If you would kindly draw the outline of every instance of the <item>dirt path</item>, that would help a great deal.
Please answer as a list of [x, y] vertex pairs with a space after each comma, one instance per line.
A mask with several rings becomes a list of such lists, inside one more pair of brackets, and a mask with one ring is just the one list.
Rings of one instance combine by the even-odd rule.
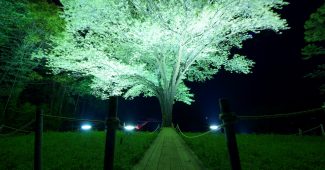
[[154, 142], [151, 146], [147, 151], [142, 159], [139, 164], [134, 167], [134, 170], [199, 170], [204, 169], [201, 162], [200, 162], [195, 154], [188, 148], [183, 140], [176, 132], [173, 128], [163, 128]]

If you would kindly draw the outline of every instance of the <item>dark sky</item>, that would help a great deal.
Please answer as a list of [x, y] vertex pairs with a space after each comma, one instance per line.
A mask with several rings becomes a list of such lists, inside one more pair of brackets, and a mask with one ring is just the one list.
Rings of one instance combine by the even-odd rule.
[[[325, 1], [321, 0], [291, 0], [289, 5], [279, 12], [286, 18], [291, 29], [282, 32], [284, 34], [276, 34], [271, 31], [264, 31], [256, 36], [252, 39], [245, 42], [243, 48], [240, 52], [256, 62], [255, 66], [252, 73], [248, 75], [238, 74], [233, 74], [223, 71], [214, 76], [214, 79], [201, 83], [187, 83], [191, 89], [195, 94], [195, 103], [188, 105], [180, 103], [176, 103], [173, 110], [174, 118], [174, 122], [179, 124], [185, 129], [190, 129], [194, 130], [203, 129], [206, 122], [218, 122], [217, 116], [219, 112], [218, 101], [219, 98], [227, 98], [229, 101], [234, 112], [239, 115], [274, 114], [285, 113], [304, 110], [318, 107], [322, 104], [318, 89], [319, 85], [316, 80], [304, 78], [305, 74], [312, 69], [315, 64], [301, 59], [300, 50], [305, 45], [304, 41], [303, 26], [311, 13], [315, 11]], [[138, 97], [131, 101], [120, 100], [119, 116], [122, 121], [134, 121], [145, 120], [149, 118], [160, 119], [160, 110], [158, 102], [155, 98], [142, 98]], [[275, 126], [281, 125], [280, 127], [288, 129], [288, 122], [293, 126], [303, 126], [302, 119], [306, 117], [298, 119], [292, 120], [286, 119], [279, 120], [252, 122], [240, 122], [238, 130], [242, 132], [251, 132], [257, 127], [266, 129], [270, 129]], [[317, 117], [309, 116], [307, 124], [311, 124], [321, 120]]]

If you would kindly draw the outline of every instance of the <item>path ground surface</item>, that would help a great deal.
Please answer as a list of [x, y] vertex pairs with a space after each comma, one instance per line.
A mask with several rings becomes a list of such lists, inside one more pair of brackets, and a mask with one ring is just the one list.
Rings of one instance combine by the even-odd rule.
[[134, 168], [134, 170], [198, 170], [205, 169], [202, 164], [198, 159], [196, 155], [189, 149], [183, 140], [176, 132], [173, 128], [162, 128], [162, 129], [158, 136], [150, 147], [145, 154], [141, 161]]

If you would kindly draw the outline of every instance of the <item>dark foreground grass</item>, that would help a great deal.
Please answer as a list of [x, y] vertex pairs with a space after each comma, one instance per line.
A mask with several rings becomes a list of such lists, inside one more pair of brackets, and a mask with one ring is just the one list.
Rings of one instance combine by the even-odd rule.
[[[240, 155], [242, 169], [247, 170], [325, 170], [325, 137], [299, 136], [273, 135], [237, 135], [237, 139]], [[189, 146], [197, 155], [200, 158], [207, 168], [214, 169], [220, 169], [225, 170], [230, 168], [224, 135], [211, 134], [193, 139], [183, 138]], [[190, 133], [185, 133], [189, 136], [198, 134]]]
[[[88, 132], [84, 133], [74, 132], [67, 132], [63, 133], [57, 132], [44, 133], [43, 140], [43, 165], [44, 169], [59, 170], [98, 170], [103, 169], [103, 164], [105, 136], [104, 132]], [[34, 135], [25, 135], [27, 136], [5, 137], [0, 138], [0, 170], [29, 170], [33, 169], [33, 149]], [[142, 157], [147, 148], [149, 147], [156, 135], [142, 132], [127, 134], [123, 132], [117, 132], [115, 163], [115, 169], [131, 169]]]

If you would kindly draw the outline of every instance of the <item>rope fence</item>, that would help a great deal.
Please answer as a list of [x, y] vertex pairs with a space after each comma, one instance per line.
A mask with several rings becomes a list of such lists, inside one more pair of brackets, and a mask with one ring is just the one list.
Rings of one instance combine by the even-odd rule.
[[[303, 111], [295, 112], [284, 114], [265, 115], [245, 116], [237, 116], [237, 119], [242, 120], [249, 120], [268, 119], [277, 118], [294, 116], [295, 115], [300, 115], [312, 112], [321, 111], [319, 110], [324, 110], [324, 108], [314, 108], [316, 109], [312, 109]], [[6, 135], [13, 134], [19, 132], [31, 133], [33, 131], [26, 130], [26, 128], [36, 121], [34, 119], [32, 120], [26, 124], [18, 128], [12, 127], [13, 126], [1, 125], [0, 130], [7, 128], [8, 129], [14, 130], [14, 132], [11, 132], [7, 134], [3, 134], [1, 135]], [[46, 114], [42, 114], [42, 116], [47, 117], [59, 119], [63, 119], [71, 121], [83, 121], [99, 123], [104, 123], [106, 122], [102, 120], [88, 119], [80, 119], [69, 117], [50, 115]], [[194, 138], [203, 136], [211, 132], [211, 130], [207, 131], [202, 134], [194, 136], [191, 136], [185, 135], [179, 127], [177, 123], [176, 130], [180, 132], [181, 135], [187, 138]], [[309, 132], [321, 127], [321, 124], [317, 126], [312, 128], [301, 132], [301, 134]], [[157, 127], [153, 132], [149, 132], [151, 133], [155, 133], [160, 127], [159, 123]], [[122, 127], [122, 125], [119, 126]]]
[[[20, 128], [17, 128], [5, 125], [0, 125], [0, 130], [6, 128], [17, 131], [26, 132], [30, 132], [32, 131], [26, 130], [26, 126], [27, 127], [34, 123], [34, 159], [33, 169], [40, 170], [42, 169], [43, 155], [42, 157], [43, 135], [43, 118], [46, 117], [59, 119], [63, 119], [73, 121], [85, 121], [92, 122], [105, 123], [106, 127], [104, 158], [104, 164], [103, 169], [108, 170], [112, 170], [114, 166], [115, 143], [116, 135], [116, 131], [120, 124], [117, 115], [118, 97], [111, 97], [108, 102], [109, 108], [107, 114], [107, 118], [105, 121], [101, 120], [84, 119], [80, 119], [69, 117], [51, 115], [43, 114], [43, 109], [38, 105], [35, 112], [35, 124], [34, 120], [26, 124]], [[156, 132], [159, 127], [157, 127], [154, 132]], [[0, 136], [4, 136], [1, 133]]]
[[12, 132], [10, 132], [6, 134], [1, 134], [1, 136], [7, 136], [12, 135], [18, 132], [31, 133], [34, 131], [31, 131], [25, 129], [28, 127], [36, 121], [34, 119], [32, 120], [20, 127], [16, 128], [11, 126], [3, 125], [0, 127], [0, 131], [1, 130], [6, 128], [7, 129], [15, 130]]
[[321, 125], [319, 125], [315, 127], [301, 132], [303, 133], [301, 134], [305, 133], [315, 130], [321, 127]]
[[[16, 134], [18, 132], [28, 133], [32, 133], [35, 131], [26, 130], [26, 128], [27, 128], [35, 122], [35, 119], [34, 119], [22, 126], [17, 128], [15, 127], [5, 125], [1, 125], [0, 127], [0, 131], [2, 131], [4, 129], [9, 129], [14, 131], [8, 133], [2, 134], [0, 134], [1, 137], [5, 137]], [[41, 114], [42, 116], [47, 117], [59, 119], [63, 119], [71, 121], [83, 121], [99, 123], [105, 123], [105, 121], [100, 120], [84, 119], [80, 119], [68, 117], [58, 116], [45, 114]]]
[[3, 125], [4, 128], [7, 128], [13, 130], [22, 132], [31, 133], [32, 131], [25, 130], [16, 128], [9, 126]]
[[319, 128], [320, 128], [321, 132], [321, 135], [325, 136], [325, 132], [324, 129], [323, 124], [319, 124], [321, 125], [318, 125], [314, 127], [303, 131], [303, 130], [299, 128], [298, 130], [299, 132], [291, 135], [300, 135], [300, 136], [304, 134], [315, 130]]
[[268, 119], [277, 118], [288, 117], [297, 115], [301, 115], [304, 114], [318, 111], [323, 110], [325, 109], [323, 108], [314, 108], [316, 109], [312, 109], [303, 111], [295, 112], [284, 114], [280, 114], [266, 115], [262, 115], [246, 116], [238, 116], [236, 117], [240, 120], [249, 120], [264, 119]]
[[[320, 111], [325, 111], [325, 109], [324, 107], [320, 107], [320, 108], [311, 109], [297, 112], [293, 112], [285, 114], [279, 114], [267, 115], [263, 115], [245, 116], [236, 116], [236, 119], [239, 120], [254, 120], [265, 119], [269, 119], [280, 118], [289, 117], [306, 114], [309, 113]], [[299, 128], [299, 133], [292, 134], [295, 135], [301, 135], [308, 132], [315, 130], [319, 128], [321, 128], [321, 133], [324, 137], [325, 135], [324, 128], [322, 124], [321, 124], [317, 126], [307, 130], [303, 131], [300, 129]]]
[[46, 114], [42, 114], [42, 116], [47, 117], [55, 118], [59, 119], [63, 119], [73, 121], [83, 121], [94, 122], [101, 123], [105, 123], [105, 121], [100, 120], [86, 119], [80, 119], [68, 117], [58, 116], [50, 115]]
[[[15, 131], [4, 134], [0, 134], [0, 136], [7, 136], [12, 135], [18, 132], [31, 133], [35, 132], [34, 131], [26, 130], [27, 126], [28, 127], [35, 122], [35, 119], [32, 120], [26, 124], [18, 128], [10, 126], [5, 125], [1, 125], [0, 127], [0, 131], [2, 131], [4, 129], [10, 129]], [[58, 119], [62, 119], [70, 121], [84, 121], [88, 122], [101, 123], [105, 124], [106, 122], [107, 121], [92, 119], [81, 119], [69, 117], [59, 116], [45, 114], [41, 114], [42, 116], [52, 118]], [[160, 124], [158, 124], [154, 131], [148, 133], [152, 134], [156, 133], [160, 128]], [[121, 124], [119, 124], [119, 128], [123, 129], [124, 126]], [[156, 120], [155, 122], [157, 122]]]
[[154, 131], [148, 133], [152, 134], [155, 134], [160, 128], [160, 124], [158, 124]]
[[183, 137], [191, 139], [196, 138], [203, 136], [212, 132], [212, 130], [207, 131], [201, 134], [193, 136], [188, 136], [183, 133], [179, 127], [178, 123], [176, 126], [176, 130], [180, 132], [180, 133]]

